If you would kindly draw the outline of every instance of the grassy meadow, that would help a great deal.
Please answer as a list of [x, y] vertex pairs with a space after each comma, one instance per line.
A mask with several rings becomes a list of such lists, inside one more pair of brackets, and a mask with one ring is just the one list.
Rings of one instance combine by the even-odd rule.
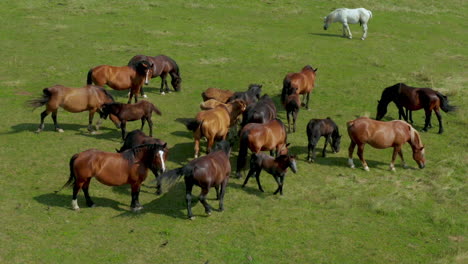
[[[468, 263], [467, 224], [468, 126], [467, 95], [468, 69], [466, 2], [457, 0], [437, 1], [401, 1], [369, 0], [353, 1], [241, 0], [231, 1], [175, 0], [96, 1], [88, 0], [2, 0], [0, 4], [0, 32], [2, 65], [0, 69], [0, 220], [0, 263], [438, 263]], [[89, 189], [97, 208], [87, 208], [81, 191], [78, 198], [81, 211], [71, 211], [71, 188], [54, 194], [69, 178], [68, 162], [72, 155], [90, 148], [113, 151], [121, 145], [120, 133], [109, 120], [104, 122], [99, 134], [93, 136], [86, 131], [88, 113], [71, 114], [59, 109], [58, 120], [65, 133], [55, 133], [51, 117], [47, 116], [45, 130], [40, 134], [35, 134], [43, 108], [32, 111], [24, 102], [41, 95], [43, 88], [58, 84], [75, 87], [84, 86], [89, 68], [103, 64], [122, 66], [135, 54], [153, 55], [166, 54], [178, 62], [183, 80], [181, 93], [159, 94], [160, 79], [153, 79], [145, 89], [150, 100], [163, 112], [163, 116], [153, 116], [155, 136], [168, 142], [170, 149], [168, 168], [181, 167], [193, 158], [193, 136], [176, 118], [192, 118], [199, 110], [202, 91], [211, 86], [243, 92], [251, 82], [263, 84], [263, 91], [276, 100], [280, 118], [285, 120], [285, 112], [278, 102], [284, 74], [299, 71], [306, 63], [318, 68], [316, 87], [311, 95], [310, 110], [300, 109], [296, 133], [288, 135], [292, 153], [298, 155], [298, 173], [286, 175], [283, 197], [273, 195], [276, 185], [272, 177], [263, 171], [261, 178], [265, 193], [259, 192], [253, 179], [242, 189], [243, 179], [230, 179], [225, 199], [225, 211], [206, 218], [202, 204], [194, 202], [195, 221], [186, 220], [185, 185], [181, 180], [167, 193], [157, 197], [150, 185], [142, 187], [140, 201], [145, 209], [136, 215], [130, 211], [130, 190], [128, 186], [108, 187], [93, 180]], [[426, 148], [426, 169], [420, 170], [412, 159], [411, 148], [406, 144], [403, 153], [410, 168], [405, 170], [397, 159], [396, 173], [388, 170], [393, 149], [379, 150], [366, 146], [365, 154], [371, 171], [364, 171], [355, 153], [356, 170], [347, 166], [347, 151], [349, 144], [345, 123], [359, 116], [375, 117], [377, 102], [383, 89], [398, 82], [418, 87], [432, 87], [448, 96], [451, 104], [459, 107], [456, 113], [442, 113], [445, 131], [442, 135], [437, 134], [437, 118], [433, 115], [434, 128], [421, 136]], [[324, 118], [328, 116], [335, 120], [343, 135], [340, 152], [323, 158], [319, 153], [315, 164], [307, 163], [307, 139], [305, 128], [310, 118]], [[327, 31], [323, 31], [323, 17], [337, 7], [366, 7], [373, 12], [367, 40], [361, 42], [362, 29], [357, 25], [350, 25], [354, 39], [341, 38], [341, 24], [333, 24]], [[413, 113], [414, 125], [420, 131], [424, 124], [424, 114], [422, 110]], [[386, 120], [398, 119], [396, 107], [391, 103]], [[118, 101], [126, 103], [126, 92], [112, 91]], [[218, 208], [213, 189], [209, 195], [209, 204]], [[139, 122], [128, 123], [128, 131], [139, 128]], [[230, 158], [234, 166], [237, 155], [236, 146]], [[324, 144], [320, 139], [318, 153]]]

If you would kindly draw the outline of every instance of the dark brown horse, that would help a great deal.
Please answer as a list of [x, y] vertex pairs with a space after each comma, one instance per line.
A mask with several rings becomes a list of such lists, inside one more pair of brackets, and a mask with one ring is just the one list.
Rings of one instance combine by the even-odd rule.
[[[160, 174], [165, 172], [167, 166], [165, 165], [169, 151], [167, 147], [167, 143], [160, 139], [158, 139], [148, 136], [140, 130], [134, 130], [127, 134], [124, 142], [122, 147], [116, 152], [120, 153], [126, 150], [134, 148], [140, 145], [151, 144], [156, 145], [159, 150], [155, 157], [153, 162], [154, 166], [153, 174], [154, 173], [156, 180]], [[160, 186], [157, 186], [157, 191], [160, 192]]]
[[246, 104], [246, 106], [248, 106], [258, 101], [260, 97], [262, 90], [262, 85], [258, 84], [250, 84], [246, 92], [236, 92], [228, 99], [228, 103], [233, 101], [237, 99], [239, 99], [243, 100]]
[[216, 143], [214, 150], [207, 155], [193, 160], [183, 167], [168, 171], [161, 176], [158, 181], [160, 181], [159, 185], [163, 184], [163, 186], [169, 185], [169, 186], [173, 185], [178, 178], [184, 176], [186, 191], [186, 197], [188, 216], [189, 219], [194, 219], [191, 208], [192, 193], [192, 189], [194, 185], [201, 187], [201, 193], [199, 197], [200, 202], [204, 205], [205, 211], [209, 216], [213, 208], [207, 203], [206, 198], [210, 188], [215, 187], [217, 194], [217, 198], [219, 201], [219, 211], [223, 211], [224, 207], [223, 202], [226, 188], [231, 170], [231, 166], [229, 161], [230, 151], [230, 144], [226, 141], [221, 141]]
[[314, 88], [315, 84], [316, 74], [318, 68], [314, 69], [311, 65], [306, 65], [300, 72], [296, 73], [288, 73], [285, 77], [283, 81], [283, 87], [281, 97], [281, 101], [284, 105], [287, 95], [290, 94], [290, 89], [294, 87], [297, 89], [297, 93], [303, 95], [303, 102], [306, 108], [309, 109], [309, 104], [310, 94]]
[[132, 196], [131, 207], [132, 211], [138, 211], [143, 208], [139, 202], [139, 198], [140, 186], [147, 176], [149, 169], [155, 171], [154, 163], [155, 157], [164, 147], [154, 144], [148, 145], [142, 145], [125, 151], [121, 153], [115, 153], [105, 152], [94, 149], [90, 149], [73, 155], [69, 163], [70, 171], [70, 175], [69, 179], [62, 188], [73, 185], [72, 208], [75, 210], [79, 210], [77, 199], [78, 192], [83, 188], [87, 206], [92, 207], [95, 205], [88, 192], [91, 179], [94, 177], [100, 182], [106, 185], [113, 186], [118, 186], [126, 184], [131, 184], [131, 198]]
[[281, 155], [275, 158], [271, 156], [261, 153], [255, 154], [255, 153], [251, 155], [250, 165], [250, 169], [246, 178], [242, 186], [243, 187], [246, 185], [250, 177], [254, 174], [255, 175], [259, 190], [264, 193], [264, 191], [261, 185], [259, 177], [262, 169], [273, 176], [278, 185], [278, 189], [274, 192], [275, 196], [278, 192], [283, 195], [284, 178], [288, 168], [290, 168], [295, 173], [297, 172], [297, 168], [295, 158], [297, 158], [293, 155]]
[[333, 120], [328, 117], [325, 119], [311, 119], [307, 125], [306, 129], [306, 133], [308, 138], [308, 155], [307, 160], [310, 162], [314, 162], [316, 157], [315, 148], [320, 138], [321, 137], [325, 137], [325, 143], [324, 147], [322, 151], [322, 156], [325, 157], [327, 144], [330, 143], [333, 153], [336, 153], [340, 151], [341, 136], [339, 132], [339, 128]]
[[186, 124], [187, 129], [192, 130], [195, 142], [194, 151], [195, 149], [195, 158], [197, 158], [199, 154], [199, 149], [200, 139], [205, 136], [207, 140], [207, 153], [209, 153], [216, 139], [225, 140], [229, 131], [229, 128], [236, 124], [238, 116], [245, 110], [246, 106], [243, 100], [236, 100], [225, 105], [220, 105], [212, 109], [199, 112], [194, 120], [192, 120]]
[[425, 119], [425, 124], [423, 129], [424, 133], [428, 128], [432, 127], [431, 120], [432, 111], [434, 111], [438, 119], [439, 125], [439, 129], [438, 134], [443, 133], [443, 126], [441, 114], [439, 109], [441, 109], [445, 112], [455, 111], [457, 107], [449, 105], [447, 97], [440, 93], [429, 88], [417, 88], [408, 86], [403, 83], [398, 83], [385, 89], [382, 93], [381, 98], [378, 102], [376, 119], [381, 120], [387, 112], [387, 107], [390, 102], [394, 102], [399, 110], [399, 115], [403, 117], [408, 122], [408, 117], [403, 108], [407, 110], [412, 111], [424, 109], [426, 118]]
[[[168, 73], [171, 77], [171, 84], [175, 91], [177, 92], [181, 90], [181, 85], [182, 79], [180, 74], [179, 67], [175, 61], [171, 58], [167, 56], [163, 55], [153, 56], [155, 57], [143, 55], [136, 55], [129, 61], [128, 66], [136, 65], [141, 61], [149, 61], [152, 65], [152, 78], [161, 77], [161, 84], [160, 93], [165, 95], [165, 92], [169, 92], [169, 88], [166, 80]], [[144, 96], [143, 89], [141, 91], [142, 96]], [[164, 85], [166, 89], [164, 93]]]
[[142, 125], [141, 129], [142, 131], [146, 120], [149, 126], [150, 136], [152, 136], [153, 123], [151, 119], [152, 115], [152, 111], [159, 115], [162, 115], [161, 111], [155, 106], [151, 102], [144, 100], [138, 102], [133, 104], [125, 104], [116, 102], [112, 103], [107, 103], [102, 106], [101, 111], [101, 116], [106, 119], [109, 114], [115, 116], [120, 122], [120, 126], [122, 134], [122, 139], [125, 139], [126, 129], [126, 122], [129, 121], [141, 120]]
[[234, 95], [234, 92], [230, 91], [231, 90], [226, 90], [215, 88], [207, 88], [202, 94], [203, 101], [207, 101], [208, 100], [213, 99], [222, 103], [227, 103], [230, 97]]
[[290, 89], [289, 93], [286, 98], [284, 103], [284, 107], [286, 111], [286, 115], [288, 124], [288, 133], [290, 133], [291, 131], [291, 126], [290, 119], [292, 119], [293, 127], [292, 131], [294, 133], [296, 130], [296, 122], [297, 118], [300, 108], [301, 103], [300, 101], [299, 94], [297, 94], [297, 89], [293, 87], [293, 88]]
[[276, 150], [276, 155], [279, 155], [287, 153], [287, 135], [285, 127], [282, 121], [278, 119], [274, 119], [264, 124], [254, 123], [249, 123], [243, 127], [240, 133], [240, 142], [239, 153], [237, 163], [236, 177], [241, 179], [241, 171], [245, 166], [249, 148], [254, 153], [258, 153], [261, 151], [271, 151]]
[[248, 106], [244, 112], [243, 115], [241, 126], [242, 127], [249, 123], [265, 123], [276, 118], [277, 116], [277, 112], [276, 107], [272, 99], [266, 94], [265, 94], [255, 103]]
[[129, 104], [133, 96], [135, 96], [135, 102], [139, 101], [137, 98], [143, 84], [143, 83], [148, 84], [152, 71], [153, 65], [147, 61], [139, 61], [138, 63], [132, 66], [125, 66], [121, 67], [106, 65], [97, 66], [89, 70], [87, 77], [87, 84], [95, 84], [99, 86], [107, 85], [113, 89], [118, 90], [125, 90], [130, 89], [130, 94], [128, 102]]
[[[63, 132], [63, 129], [60, 128], [57, 122], [57, 113], [59, 108], [61, 107], [69, 112], [76, 113], [85, 111], [89, 111], [89, 120], [88, 129], [90, 132], [94, 132], [92, 128], [93, 117], [96, 112], [100, 112], [102, 105], [106, 103], [112, 103], [114, 100], [111, 94], [101, 87], [90, 85], [79, 88], [73, 88], [60, 85], [56, 85], [51, 87], [43, 89], [43, 94], [41, 98], [30, 100], [29, 105], [35, 108], [46, 105], [46, 109], [40, 114], [41, 120], [40, 125], [36, 132], [39, 133], [44, 129], [44, 119], [48, 114], [52, 113], [52, 117], [56, 131]], [[96, 130], [98, 130], [102, 120], [100, 119], [96, 124]], [[116, 116], [111, 116], [112, 121], [117, 124]]]
[[413, 152], [413, 158], [417, 163], [421, 169], [425, 167], [424, 147], [419, 134], [411, 125], [403, 121], [398, 120], [386, 122], [373, 120], [366, 117], [363, 117], [347, 122], [347, 128], [351, 141], [349, 148], [349, 158], [348, 163], [351, 168], [355, 168], [352, 157], [356, 145], [359, 147], [357, 153], [363, 165], [364, 170], [368, 171], [369, 169], [363, 155], [365, 144], [368, 144], [375, 148], [382, 149], [392, 147], [394, 148], [390, 168], [393, 172], [395, 169], [394, 164], [397, 154], [399, 155], [403, 163], [403, 166], [406, 167], [403, 157], [402, 150], [402, 146], [407, 142], [410, 144]]

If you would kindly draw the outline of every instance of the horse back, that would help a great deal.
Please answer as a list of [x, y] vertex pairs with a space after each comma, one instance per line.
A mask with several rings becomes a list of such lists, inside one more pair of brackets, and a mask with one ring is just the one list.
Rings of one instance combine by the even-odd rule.
[[367, 143], [375, 148], [379, 148], [381, 149], [403, 144], [410, 139], [410, 125], [403, 121], [399, 120], [394, 120], [388, 122], [373, 120], [366, 117], [362, 117], [347, 123], [348, 127], [348, 133], [352, 141], [353, 141], [359, 145]]
[[208, 188], [212, 186], [216, 186], [222, 183], [229, 175], [231, 171], [231, 166], [229, 161], [229, 157], [222, 151], [215, 151], [207, 155], [194, 160], [189, 163], [194, 167], [193, 171], [193, 175], [194, 183], [199, 186]]

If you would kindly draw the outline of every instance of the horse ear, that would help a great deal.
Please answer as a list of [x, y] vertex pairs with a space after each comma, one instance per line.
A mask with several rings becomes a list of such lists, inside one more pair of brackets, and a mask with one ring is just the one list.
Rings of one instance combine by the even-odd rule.
[[288, 143], [287, 142], [286, 147], [289, 147], [290, 145], [290, 143]]
[[163, 148], [166, 148], [167, 145], [167, 141], [163, 146]]
[[317, 68], [313, 70], [315, 71], [313, 72], [317, 72], [318, 68]]

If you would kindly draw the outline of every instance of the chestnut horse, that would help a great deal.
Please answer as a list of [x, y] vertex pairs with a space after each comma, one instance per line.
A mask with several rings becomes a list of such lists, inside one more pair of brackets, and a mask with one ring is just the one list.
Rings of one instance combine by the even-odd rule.
[[316, 74], [318, 68], [314, 69], [311, 65], [307, 65], [298, 73], [288, 73], [285, 77], [283, 81], [283, 87], [281, 97], [281, 101], [284, 105], [288, 94], [290, 94], [290, 91], [293, 87], [297, 89], [296, 94], [303, 94], [303, 102], [306, 108], [309, 109], [309, 104], [310, 94], [314, 88], [315, 84]]
[[444, 132], [441, 114], [439, 109], [441, 109], [445, 112], [455, 111], [456, 107], [450, 105], [446, 96], [429, 88], [417, 88], [408, 86], [403, 83], [398, 83], [385, 89], [382, 93], [381, 98], [378, 102], [376, 119], [381, 120], [387, 112], [387, 107], [390, 102], [394, 102], [399, 110], [399, 115], [403, 117], [408, 122], [408, 117], [403, 108], [410, 111], [424, 109], [426, 118], [425, 119], [425, 124], [423, 130], [425, 133], [431, 126], [431, 119], [432, 111], [434, 111], [438, 119], [439, 125], [439, 129], [438, 133], [440, 134]]
[[137, 98], [143, 83], [148, 84], [152, 71], [153, 65], [147, 61], [138, 61], [137, 65], [119, 67], [115, 66], [103, 65], [97, 66], [89, 70], [87, 77], [87, 84], [94, 84], [101, 86], [107, 85], [113, 89], [118, 90], [123, 90], [130, 89], [130, 94], [128, 102], [129, 104], [133, 96], [135, 96], [135, 102], [138, 102]]
[[[155, 169], [153, 170], [156, 180], [160, 174], [165, 172], [166, 168], [165, 162], [166, 162], [169, 151], [167, 147], [167, 143], [160, 139], [158, 139], [148, 136], [140, 130], [134, 130], [127, 134], [124, 142], [122, 147], [116, 152], [120, 153], [126, 150], [131, 149], [140, 145], [151, 144], [157, 145], [159, 150], [153, 162]], [[160, 190], [160, 186], [157, 186], [157, 192], [161, 191]]]
[[255, 175], [259, 190], [264, 193], [264, 191], [261, 185], [259, 176], [262, 170], [264, 170], [273, 176], [278, 185], [278, 187], [274, 193], [275, 195], [279, 192], [281, 196], [283, 193], [284, 178], [288, 168], [290, 168], [295, 174], [297, 171], [297, 167], [295, 157], [294, 155], [281, 155], [275, 158], [271, 156], [261, 153], [255, 154], [255, 153], [251, 155], [250, 165], [250, 169], [246, 178], [242, 186], [243, 187], [246, 185], [250, 177], [254, 174]]
[[348, 163], [351, 168], [355, 168], [352, 157], [356, 145], [359, 147], [357, 153], [363, 165], [365, 171], [370, 171], [363, 155], [365, 143], [367, 143], [375, 148], [382, 149], [392, 147], [394, 148], [393, 153], [392, 160], [390, 164], [390, 168], [393, 172], [395, 169], [394, 165], [397, 154], [399, 155], [403, 163], [403, 166], [406, 167], [403, 157], [402, 150], [402, 145], [407, 142], [410, 144], [413, 152], [413, 158], [422, 170], [425, 166], [424, 147], [419, 134], [411, 125], [403, 121], [397, 120], [386, 122], [373, 120], [366, 117], [360, 117], [360, 118], [347, 122], [347, 128], [351, 141], [349, 148], [349, 158]]
[[220, 105], [212, 109], [199, 112], [194, 120], [190, 120], [186, 125], [187, 129], [193, 131], [193, 134], [195, 142], [194, 151], [195, 149], [195, 158], [197, 158], [199, 154], [199, 145], [201, 137], [206, 137], [207, 141], [207, 147], [206, 152], [209, 153], [216, 139], [220, 139], [225, 140], [227, 136], [230, 127], [235, 125], [238, 117], [246, 108], [244, 101], [240, 100], [236, 100], [225, 105]]
[[279, 155], [287, 153], [287, 135], [285, 127], [283, 123], [280, 119], [276, 118], [264, 124], [254, 123], [249, 123], [243, 127], [240, 133], [240, 142], [239, 153], [237, 161], [236, 177], [241, 179], [241, 171], [245, 166], [249, 148], [254, 153], [258, 153], [261, 151], [271, 151], [276, 150], [276, 155]]
[[77, 199], [78, 192], [83, 188], [87, 206], [94, 207], [95, 205], [91, 199], [88, 191], [91, 179], [94, 177], [100, 182], [109, 186], [118, 186], [126, 184], [131, 184], [131, 198], [132, 196], [131, 207], [132, 211], [138, 211], [143, 208], [139, 202], [139, 197], [140, 187], [142, 183], [146, 178], [148, 173], [148, 169], [155, 171], [154, 163], [155, 157], [159, 152], [163, 150], [163, 146], [156, 144], [150, 144], [148, 145], [141, 145], [125, 151], [121, 153], [116, 153], [106, 152], [95, 149], [90, 149], [73, 155], [69, 163], [70, 171], [70, 175], [69, 179], [62, 188], [73, 185], [72, 208], [75, 210], [79, 210]]
[[[160, 93], [165, 94], [163, 88], [166, 87], [166, 92], [169, 92], [169, 88], [166, 80], [168, 73], [171, 77], [171, 84], [175, 91], [177, 92], [181, 90], [181, 85], [182, 79], [180, 73], [178, 64], [171, 58], [167, 56], [163, 55], [154, 56], [136, 55], [129, 61], [128, 66], [132, 66], [136, 65], [141, 61], [149, 61], [152, 65], [152, 78], [161, 77], [161, 82]], [[142, 97], [144, 95], [143, 88], [141, 90]], [[145, 83], [146, 85], [149, 83]]]
[[209, 101], [207, 100], [213, 99], [222, 103], [227, 103], [228, 99], [235, 94], [231, 91], [230, 90], [226, 90], [215, 88], [209, 88], [205, 90], [201, 95], [204, 101]]
[[[44, 128], [44, 119], [48, 114], [52, 113], [52, 117], [56, 131], [63, 132], [63, 129], [58, 126], [57, 117], [58, 108], [61, 107], [69, 112], [76, 113], [85, 111], [89, 111], [89, 118], [88, 131], [93, 133], [92, 124], [94, 115], [96, 112], [100, 112], [100, 109], [104, 103], [112, 103], [114, 100], [111, 94], [101, 87], [90, 85], [84, 86], [86, 87], [76, 88], [67, 87], [60, 85], [56, 85], [51, 87], [43, 89], [43, 94], [41, 98], [35, 99], [28, 101], [29, 105], [35, 108], [46, 105], [46, 109], [40, 114], [41, 121], [36, 133], [40, 133]], [[98, 130], [102, 120], [100, 119], [96, 124], [96, 130]], [[117, 124], [116, 116], [111, 116], [112, 121]]]
[[336, 153], [340, 151], [341, 136], [339, 132], [339, 128], [333, 120], [328, 117], [325, 119], [311, 119], [307, 125], [306, 129], [306, 133], [308, 138], [308, 156], [307, 158], [308, 162], [314, 162], [316, 157], [315, 148], [320, 138], [321, 137], [325, 137], [325, 144], [322, 151], [322, 156], [326, 158], [326, 148], [328, 143], [330, 143], [333, 153]]
[[125, 139], [126, 129], [126, 121], [132, 121], [141, 120], [142, 125], [140, 130], [142, 130], [146, 120], [149, 126], [150, 136], [152, 136], [153, 124], [151, 119], [153, 111], [154, 112], [159, 115], [162, 115], [161, 111], [149, 101], [143, 100], [133, 104], [125, 104], [117, 102], [104, 104], [101, 109], [101, 117], [106, 118], [109, 114], [116, 117], [120, 122], [120, 126], [122, 135], [122, 139]]
[[211, 216], [212, 207], [207, 203], [206, 198], [210, 188], [215, 187], [218, 201], [219, 199], [219, 211], [223, 211], [224, 207], [223, 203], [225, 193], [231, 170], [231, 167], [229, 159], [230, 153], [230, 146], [228, 142], [223, 140], [224, 141], [217, 142], [212, 152], [205, 156], [194, 159], [184, 166], [164, 173], [158, 180], [158, 185], [171, 186], [175, 183], [178, 178], [184, 176], [186, 191], [186, 198], [188, 217], [191, 221], [194, 219], [193, 214], [191, 209], [192, 191], [194, 185], [201, 187], [201, 192], [199, 199], [203, 205], [207, 214]]

